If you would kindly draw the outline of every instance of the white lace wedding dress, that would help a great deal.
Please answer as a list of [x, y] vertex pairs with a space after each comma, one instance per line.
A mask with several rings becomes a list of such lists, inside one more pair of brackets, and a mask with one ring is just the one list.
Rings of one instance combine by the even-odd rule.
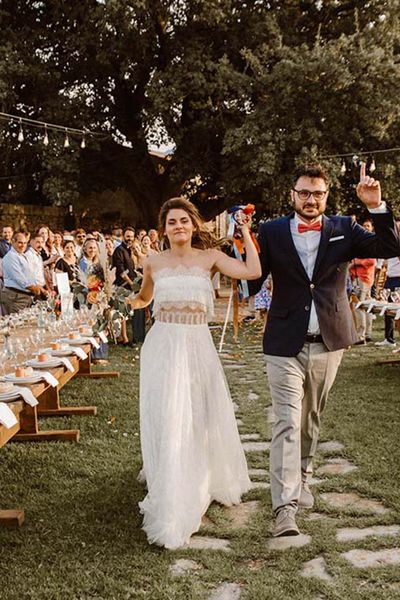
[[146, 338], [141, 351], [140, 384], [140, 420], [144, 475], [147, 482], [148, 494], [139, 505], [144, 518], [143, 523], [149, 542], [173, 549], [186, 545], [191, 535], [199, 529], [202, 517], [213, 499], [227, 506], [239, 503], [242, 494], [250, 488], [246, 461], [238, 433], [232, 402], [224, 373], [207, 324], [213, 310], [213, 291], [209, 273], [200, 267], [181, 267], [162, 269], [154, 273], [154, 310], [155, 322]]

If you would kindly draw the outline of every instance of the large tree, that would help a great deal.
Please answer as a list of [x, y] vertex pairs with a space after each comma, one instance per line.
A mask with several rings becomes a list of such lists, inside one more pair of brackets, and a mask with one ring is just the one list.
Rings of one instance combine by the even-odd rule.
[[[88, 143], [86, 150], [60, 148], [60, 139], [45, 149], [36, 135], [30, 135], [31, 143], [16, 144], [15, 136], [2, 135], [1, 175], [19, 174], [15, 197], [65, 201], [97, 195], [102, 200], [122, 189], [135, 207], [138, 222], [153, 224], [160, 204], [168, 196], [188, 190], [207, 216], [238, 200], [252, 200], [272, 215], [284, 209], [292, 171], [298, 158], [318, 158], [333, 154], [381, 149], [398, 145], [400, 76], [398, 63], [399, 29], [397, 0], [242, 1], [238, 0], [84, 0], [68, 3], [39, 0], [3, 0], [0, 14], [3, 35], [0, 44], [0, 110], [103, 132], [105, 137]], [[339, 180], [340, 160], [326, 160], [336, 178], [332, 199], [336, 209], [352, 210], [354, 170]], [[387, 194], [395, 201], [399, 192], [395, 171], [400, 162], [394, 152], [378, 162]], [[176, 145], [173, 158], [160, 167], [147, 153], [148, 139], [158, 143], [171, 141]]]

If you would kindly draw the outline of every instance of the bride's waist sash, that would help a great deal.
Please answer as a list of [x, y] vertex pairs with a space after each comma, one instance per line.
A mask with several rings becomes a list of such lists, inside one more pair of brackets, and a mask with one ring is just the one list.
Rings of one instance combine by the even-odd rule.
[[155, 320], [166, 323], [172, 323], [186, 325], [202, 325], [207, 324], [207, 315], [205, 312], [197, 311], [184, 311], [158, 310], [154, 315]]

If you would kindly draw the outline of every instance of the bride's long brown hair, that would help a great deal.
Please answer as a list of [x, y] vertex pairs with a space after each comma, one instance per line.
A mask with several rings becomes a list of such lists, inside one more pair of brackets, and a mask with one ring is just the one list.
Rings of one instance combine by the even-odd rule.
[[222, 245], [225, 240], [219, 240], [210, 232], [205, 228], [204, 221], [195, 205], [184, 197], [175, 197], [165, 201], [160, 210], [159, 217], [159, 224], [158, 229], [160, 238], [164, 241], [165, 245], [169, 248], [169, 241], [165, 234], [167, 216], [170, 210], [175, 209], [180, 209], [186, 212], [191, 220], [194, 228], [191, 245], [196, 248], [203, 249], [218, 247]]

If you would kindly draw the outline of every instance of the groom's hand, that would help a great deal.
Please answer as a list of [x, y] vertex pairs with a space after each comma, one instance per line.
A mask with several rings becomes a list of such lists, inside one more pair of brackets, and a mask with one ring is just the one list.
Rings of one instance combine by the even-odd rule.
[[364, 203], [367, 208], [371, 209], [380, 207], [381, 201], [381, 189], [379, 181], [372, 178], [366, 175], [366, 163], [362, 162], [360, 169], [360, 180], [357, 186], [356, 190], [358, 198]]

